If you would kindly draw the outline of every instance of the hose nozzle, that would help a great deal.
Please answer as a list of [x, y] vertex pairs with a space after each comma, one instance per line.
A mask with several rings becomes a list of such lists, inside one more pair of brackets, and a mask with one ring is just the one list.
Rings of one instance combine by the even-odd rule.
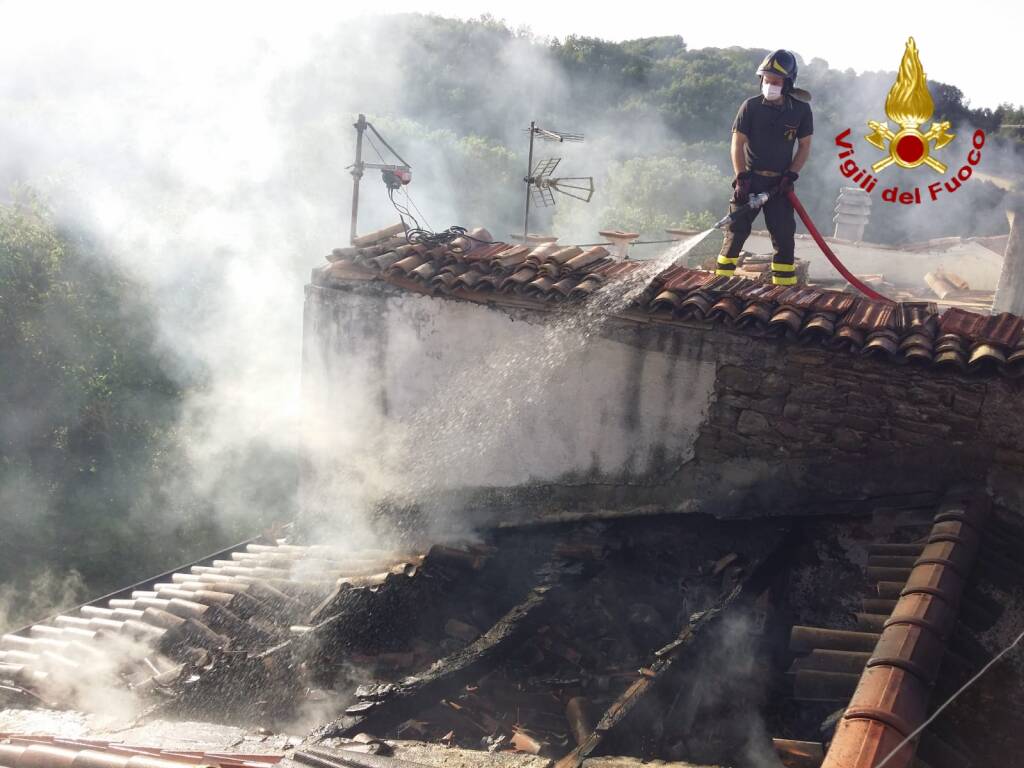
[[747, 210], [756, 210], [762, 207], [772, 195], [768, 192], [761, 192], [761, 193], [749, 195], [747, 204], [724, 217], [714, 225], [715, 228], [722, 229]]

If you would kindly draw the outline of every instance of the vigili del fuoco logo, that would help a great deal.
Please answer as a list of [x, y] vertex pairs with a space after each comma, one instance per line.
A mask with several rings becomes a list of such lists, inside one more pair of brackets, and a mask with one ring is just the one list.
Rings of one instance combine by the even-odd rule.
[[[925, 166], [938, 174], [947, 174], [948, 166], [936, 155], [954, 140], [949, 121], [933, 122], [927, 131], [922, 132], [919, 127], [933, 116], [934, 106], [915, 42], [911, 36], [907, 42], [896, 80], [886, 97], [885, 110], [888, 119], [896, 123], [898, 130], [891, 129], [887, 121], [868, 120], [867, 124], [872, 132], [864, 137], [872, 146], [888, 154], [870, 165], [871, 174], [853, 159], [854, 145], [848, 141], [852, 130], [848, 128], [836, 136], [840, 173], [868, 192], [872, 192], [877, 184], [879, 175], [892, 164], [909, 169]], [[927, 184], [925, 196], [920, 186], [901, 191], [897, 185], [883, 188], [881, 195], [883, 202], [921, 205], [923, 197], [936, 202], [940, 194], [956, 192], [971, 176], [974, 168], [980, 161], [985, 138], [984, 130], [976, 129], [971, 138], [971, 147], [966, 156], [966, 161], [956, 172], [944, 179]]]

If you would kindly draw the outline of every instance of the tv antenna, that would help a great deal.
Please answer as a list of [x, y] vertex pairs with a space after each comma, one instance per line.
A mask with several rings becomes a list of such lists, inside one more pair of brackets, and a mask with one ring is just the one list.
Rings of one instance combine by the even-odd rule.
[[[350, 244], [354, 244], [357, 237], [357, 223], [360, 183], [365, 169], [381, 169], [383, 180], [390, 194], [411, 182], [411, 168], [386, 141], [372, 124], [360, 113], [354, 126], [357, 132], [355, 163], [349, 167], [354, 180], [353, 187], [350, 232]], [[367, 138], [382, 163], [367, 163], [362, 161], [362, 153], [364, 134], [368, 128], [383, 145], [398, 160], [400, 164], [385, 164], [383, 158], [371, 139]]]
[[530, 126], [527, 130], [529, 134], [528, 176], [523, 179], [527, 186], [526, 192], [523, 240], [527, 243], [531, 201], [539, 207], [549, 207], [555, 204], [554, 191], [587, 203], [591, 200], [594, 190], [593, 177], [553, 177], [552, 174], [562, 158], [549, 158], [541, 160], [534, 166], [534, 143], [536, 137], [546, 141], [569, 142], [582, 142], [585, 137], [581, 134], [542, 129], [532, 120]]

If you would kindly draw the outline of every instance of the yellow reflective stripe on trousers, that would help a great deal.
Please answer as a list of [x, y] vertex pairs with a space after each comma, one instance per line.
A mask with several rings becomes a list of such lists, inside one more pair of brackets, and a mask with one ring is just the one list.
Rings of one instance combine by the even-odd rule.
[[720, 265], [737, 265], [739, 261], [739, 257], [730, 257], [723, 255], [719, 255], [717, 258], [717, 263]]
[[771, 278], [774, 285], [793, 285], [797, 284], [797, 279], [795, 275], [786, 277], [775, 275]]
[[734, 274], [734, 269], [728, 268], [718, 268], [715, 272], [715, 276], [721, 276], [732, 277]]
[[788, 264], [776, 262], [772, 261], [771, 264], [771, 270], [778, 272], [795, 272], [795, 264]]

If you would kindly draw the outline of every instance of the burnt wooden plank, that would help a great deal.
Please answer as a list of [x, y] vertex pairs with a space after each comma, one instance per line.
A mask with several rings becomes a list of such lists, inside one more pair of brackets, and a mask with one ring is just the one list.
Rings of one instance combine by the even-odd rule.
[[379, 686], [371, 698], [350, 706], [342, 717], [314, 731], [310, 739], [315, 742], [329, 738], [350, 737], [362, 732], [383, 735], [420, 710], [457, 693], [469, 682], [478, 678], [504, 660], [544, 622], [552, 615], [563, 579], [579, 572], [578, 568], [559, 564], [542, 570], [539, 584], [530, 589], [525, 598], [510, 610], [476, 641], [439, 661], [426, 672], [389, 686]]

